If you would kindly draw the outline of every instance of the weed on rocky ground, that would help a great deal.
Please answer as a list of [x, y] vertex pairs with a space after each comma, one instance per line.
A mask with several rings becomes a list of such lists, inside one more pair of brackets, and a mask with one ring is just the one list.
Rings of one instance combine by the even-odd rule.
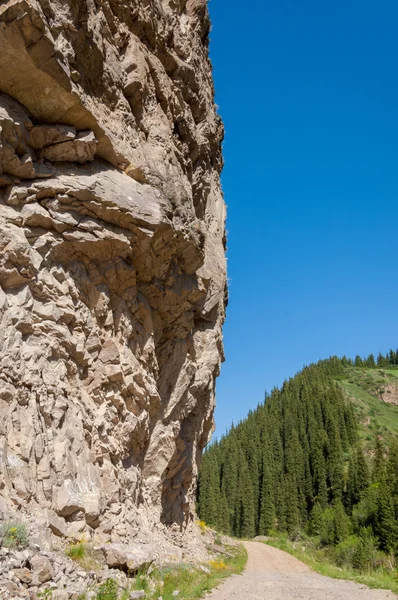
[[[179, 562], [160, 564], [149, 554], [142, 557], [143, 546], [118, 544], [97, 545], [92, 542], [77, 542], [65, 545], [63, 551], [42, 550], [29, 540], [29, 532], [24, 524], [16, 522], [6, 522], [0, 529], [0, 599], [5, 600], [17, 599], [36, 600], [150, 600], [173, 600], [178, 597], [184, 600], [194, 600], [200, 598], [224, 579], [243, 570], [247, 559], [246, 551], [242, 546], [223, 536], [218, 536], [210, 530], [204, 529], [209, 541], [208, 550], [210, 559], [205, 562]], [[142, 567], [136, 569], [134, 557], [141, 556]]]
[[165, 566], [155, 570], [148, 576], [138, 576], [135, 580], [135, 589], [144, 591], [146, 600], [156, 600], [160, 597], [164, 600], [172, 600], [179, 598], [186, 600], [192, 600], [203, 597], [205, 593], [217, 586], [224, 579], [232, 575], [242, 573], [247, 560], [247, 554], [242, 545], [225, 547], [225, 554], [205, 564], [182, 564]]
[[12, 548], [21, 549], [25, 548], [28, 544], [28, 536], [26, 527], [24, 524], [15, 522], [10, 522], [3, 525], [0, 530], [0, 537], [2, 540], [2, 546], [6, 548]]
[[242, 545], [224, 548], [227, 556], [223, 559], [219, 558], [204, 564], [172, 564], [149, 570], [149, 573], [138, 572], [125, 589], [120, 590], [114, 580], [109, 580], [100, 586], [95, 597], [91, 591], [82, 596], [79, 600], [127, 600], [135, 600], [141, 598], [145, 600], [173, 600], [177, 599], [192, 600], [201, 598], [208, 592], [221, 583], [224, 578], [243, 572], [247, 559], [247, 554]]
[[136, 573], [122, 590], [114, 579], [110, 578], [95, 589], [90, 590], [79, 596], [77, 600], [137, 600], [141, 598], [145, 600], [173, 600], [177, 599], [192, 600], [201, 598], [225, 579], [231, 575], [241, 573], [247, 561], [247, 554], [243, 546], [225, 547], [226, 558], [218, 558], [205, 564], [192, 564], [186, 563], [172, 564], [150, 569], [147, 573], [143, 571]]

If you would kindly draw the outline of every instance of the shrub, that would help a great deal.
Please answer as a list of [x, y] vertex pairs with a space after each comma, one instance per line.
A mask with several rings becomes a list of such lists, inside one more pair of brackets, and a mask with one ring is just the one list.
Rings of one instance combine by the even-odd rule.
[[335, 503], [333, 508], [329, 507], [324, 510], [321, 518], [320, 529], [321, 545], [328, 545], [337, 544], [346, 538], [350, 532], [350, 521], [340, 501]]
[[85, 547], [83, 543], [79, 543], [79, 544], [70, 545], [70, 546], [66, 548], [65, 552], [67, 556], [68, 556], [73, 560], [77, 560], [82, 559], [85, 555]]
[[198, 520], [197, 523], [200, 529], [202, 534], [204, 534], [205, 533], [207, 528], [206, 523], [202, 520]]
[[65, 554], [74, 561], [78, 563], [81, 568], [87, 571], [96, 571], [102, 568], [103, 564], [101, 553], [88, 543], [76, 543], [68, 546], [65, 550]]
[[209, 563], [212, 568], [213, 569], [217, 571], [222, 571], [226, 569], [226, 565], [225, 565], [224, 561], [220, 560], [213, 560], [209, 562]]
[[13, 523], [11, 522], [3, 525], [0, 531], [0, 535], [2, 538], [2, 546], [10, 548], [25, 548], [28, 544], [28, 537], [27, 530], [25, 525], [20, 523]]
[[113, 579], [109, 578], [99, 587], [97, 594], [96, 600], [117, 600], [118, 596], [118, 587], [116, 582]]
[[383, 565], [382, 554], [378, 551], [377, 542], [372, 533], [370, 528], [363, 528], [359, 535], [352, 535], [342, 542], [339, 543], [334, 550], [334, 558], [337, 565], [343, 567], [352, 568], [359, 571], [368, 571], [379, 567]]
[[149, 583], [148, 578], [144, 571], [139, 571], [136, 575], [134, 579], [134, 588], [137, 590], [142, 590], [146, 592], [149, 590]]
[[337, 565], [341, 567], [352, 568], [353, 562], [354, 557], [357, 552], [360, 541], [358, 537], [354, 535], [352, 535], [342, 542], [339, 543], [335, 548], [333, 552], [333, 558]]

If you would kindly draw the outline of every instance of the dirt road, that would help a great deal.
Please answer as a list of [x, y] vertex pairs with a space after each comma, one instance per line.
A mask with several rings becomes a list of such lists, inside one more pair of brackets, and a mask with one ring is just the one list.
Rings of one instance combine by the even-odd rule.
[[244, 544], [248, 552], [248, 561], [246, 569], [242, 575], [232, 577], [225, 581], [222, 585], [207, 596], [207, 600], [352, 600], [396, 600], [397, 596], [391, 592], [384, 590], [372, 590], [362, 585], [348, 581], [334, 579], [316, 574], [301, 562], [290, 555], [284, 552], [259, 542], [245, 542]]

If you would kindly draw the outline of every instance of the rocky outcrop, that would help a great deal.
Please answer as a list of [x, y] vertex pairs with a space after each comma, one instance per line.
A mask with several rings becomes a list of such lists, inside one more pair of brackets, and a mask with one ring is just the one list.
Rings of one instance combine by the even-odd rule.
[[0, 6], [0, 493], [9, 506], [44, 516], [53, 533], [60, 536], [95, 535], [119, 543], [138, 535], [143, 525], [150, 529], [161, 523], [184, 529], [192, 519], [197, 462], [213, 428], [214, 390], [222, 353], [221, 330], [225, 309], [224, 206], [220, 186], [222, 125], [214, 107], [211, 68], [207, 52], [209, 22], [205, 0], [106, 0], [96, 1], [8, 0]]

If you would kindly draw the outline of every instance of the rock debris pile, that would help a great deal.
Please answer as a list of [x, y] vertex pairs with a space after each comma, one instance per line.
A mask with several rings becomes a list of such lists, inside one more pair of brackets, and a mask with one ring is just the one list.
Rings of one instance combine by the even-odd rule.
[[95, 599], [102, 584], [111, 579], [120, 591], [131, 590], [130, 597], [132, 599], [144, 596], [143, 591], [140, 595], [132, 587], [134, 573], [150, 569], [152, 564], [158, 556], [153, 547], [148, 544], [142, 545], [109, 544], [91, 548], [92, 557], [91, 562], [91, 569], [82, 567], [64, 554], [59, 552], [40, 550], [34, 545], [22, 550], [0, 548], [0, 597], [4, 600], [47, 598], [54, 600], [63, 600], [76, 599], [83, 595], [86, 600]]

